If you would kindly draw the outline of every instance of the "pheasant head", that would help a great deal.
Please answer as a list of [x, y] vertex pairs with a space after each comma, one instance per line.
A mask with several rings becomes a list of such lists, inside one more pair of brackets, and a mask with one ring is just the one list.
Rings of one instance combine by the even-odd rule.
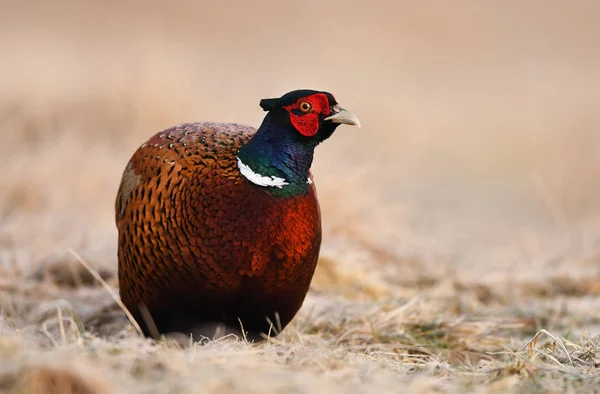
[[360, 126], [358, 118], [351, 112], [340, 107], [333, 95], [327, 92], [310, 90], [297, 90], [288, 93], [279, 98], [262, 99], [260, 105], [267, 113], [261, 125], [251, 140], [240, 148], [238, 155], [238, 166], [243, 176], [272, 195], [285, 197], [306, 194], [310, 183], [309, 172], [313, 159], [314, 150], [317, 145], [331, 136], [340, 124]]

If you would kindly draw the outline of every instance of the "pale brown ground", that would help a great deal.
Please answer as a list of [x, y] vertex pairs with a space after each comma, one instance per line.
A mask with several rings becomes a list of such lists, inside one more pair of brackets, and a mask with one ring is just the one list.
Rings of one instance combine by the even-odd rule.
[[[276, 392], [319, 393], [350, 392], [585, 392], [598, 384], [600, 312], [600, 3], [593, 1], [431, 1], [385, 1], [360, 4], [341, 0], [284, 2], [130, 1], [128, 7], [112, 1], [0, 2], [0, 259], [0, 390], [19, 393], [195, 393]], [[74, 249], [116, 288], [116, 231], [113, 219], [113, 203], [123, 167], [136, 147], [152, 134], [176, 123], [199, 120], [232, 121], [258, 125], [263, 115], [257, 101], [298, 88], [325, 89], [361, 118], [363, 129], [345, 127], [318, 149], [313, 169], [321, 201], [325, 233], [320, 265], [306, 303], [294, 322], [274, 342], [256, 345], [230, 340], [185, 348], [138, 339], [107, 291], [98, 285], [68, 250]], [[537, 341], [525, 346], [541, 328], [547, 330]]]

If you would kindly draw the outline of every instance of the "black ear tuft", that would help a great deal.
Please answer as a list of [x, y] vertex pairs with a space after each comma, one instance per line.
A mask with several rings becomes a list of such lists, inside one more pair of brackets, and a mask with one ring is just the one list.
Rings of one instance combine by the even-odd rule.
[[263, 99], [260, 101], [260, 105], [263, 110], [265, 111], [269, 111], [273, 109], [277, 106], [277, 103], [278, 99], [272, 98], [268, 99]]

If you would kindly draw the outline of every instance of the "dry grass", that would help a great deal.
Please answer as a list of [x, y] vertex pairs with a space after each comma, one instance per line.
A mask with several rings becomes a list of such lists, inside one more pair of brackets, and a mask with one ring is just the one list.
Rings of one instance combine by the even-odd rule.
[[[2, 61], [0, 80], [0, 280], [0, 391], [14, 393], [379, 392], [583, 392], [596, 390], [600, 357], [600, 162], [597, 151], [600, 141], [600, 47], [599, 6], [593, 2], [525, 1], [486, 2], [464, 0], [423, 5], [407, 1], [354, 4], [337, 0], [296, 4], [265, 1], [231, 3], [134, 1], [123, 4], [100, 2], [4, 2], [0, 14]], [[302, 86], [330, 90], [362, 119], [362, 130], [342, 129], [318, 150], [314, 170], [323, 212], [325, 235], [319, 267], [303, 309], [282, 335], [264, 344], [252, 344], [232, 338], [198, 344], [140, 339], [98, 277], [116, 290], [116, 232], [112, 207], [122, 169], [135, 148], [152, 133], [179, 122], [199, 120], [234, 121], [257, 125], [261, 118], [257, 100]]]

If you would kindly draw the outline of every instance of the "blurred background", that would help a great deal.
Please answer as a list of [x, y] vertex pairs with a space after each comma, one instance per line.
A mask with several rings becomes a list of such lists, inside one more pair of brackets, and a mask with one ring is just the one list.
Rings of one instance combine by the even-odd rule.
[[64, 256], [69, 247], [77, 250], [96, 267], [116, 272], [116, 235], [113, 206], [122, 171], [135, 149], [154, 133], [178, 123], [201, 120], [245, 123], [258, 126], [264, 115], [257, 102], [299, 88], [327, 90], [362, 120], [362, 129], [343, 127], [317, 150], [313, 171], [321, 200], [325, 232], [323, 259], [334, 259], [338, 270], [351, 270], [360, 282], [364, 272], [401, 284], [423, 277], [455, 276], [465, 280], [506, 283], [552, 275], [595, 275], [600, 244], [600, 5], [597, 1], [518, 0], [401, 1], [348, 2], [343, 0], [284, 2], [267, 0], [218, 2], [181, 0], [175, 1], [5, 1], [0, 1], [0, 175], [0, 258], [4, 279], [31, 275], [55, 256]]

